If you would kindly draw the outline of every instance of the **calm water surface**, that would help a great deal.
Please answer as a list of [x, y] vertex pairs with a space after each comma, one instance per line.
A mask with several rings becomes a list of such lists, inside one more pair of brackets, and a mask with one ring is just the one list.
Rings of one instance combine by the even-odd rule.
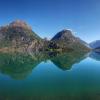
[[94, 52], [88, 54], [82, 55], [77, 54], [77, 55], [72, 53], [70, 54], [59, 55], [54, 57], [54, 56], [47, 59], [43, 56], [42, 55], [36, 56], [31, 56], [15, 54], [0, 54], [0, 100], [100, 100], [100, 54]]

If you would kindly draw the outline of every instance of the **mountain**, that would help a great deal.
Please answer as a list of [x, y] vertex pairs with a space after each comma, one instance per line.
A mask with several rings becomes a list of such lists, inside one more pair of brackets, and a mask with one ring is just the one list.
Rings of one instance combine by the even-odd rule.
[[74, 36], [71, 30], [63, 30], [59, 32], [51, 39], [51, 42], [50, 47], [54, 47], [53, 46], [56, 48], [62, 48], [62, 50], [76, 50], [79, 51], [77, 50], [82, 51], [86, 51], [90, 50], [90, 48], [88, 44], [79, 38]]
[[5, 26], [0, 27], [0, 51], [12, 51], [10, 52], [17, 51], [24, 52], [28, 51], [29, 53], [34, 52], [47, 51], [52, 52], [50, 51], [55, 51], [59, 52], [63, 51], [63, 52], [75, 50], [80, 52], [81, 51], [89, 51], [90, 49], [87, 43], [82, 40], [81, 39], [74, 36], [72, 32], [73, 31], [67, 30], [63, 30], [59, 32], [50, 40], [41, 39], [36, 33], [32, 31], [31, 27], [26, 23], [25, 22], [20, 20], [17, 20]]
[[5, 48], [13, 47], [11, 48], [16, 48], [18, 49], [19, 47], [20, 51], [22, 49], [27, 49], [29, 51], [33, 51], [31, 50], [35, 51], [37, 50], [41, 47], [42, 43], [42, 40], [36, 33], [32, 31], [31, 27], [25, 23], [26, 22], [19, 20], [15, 20], [17, 21], [14, 21], [11, 23], [5, 26], [1, 27], [0, 28], [0, 48], [7, 47]]
[[100, 40], [95, 40], [97, 41], [92, 42], [89, 44], [91, 48], [96, 49], [96, 48], [100, 48]]
[[72, 40], [74, 37], [71, 31], [69, 30], [64, 29], [64, 30], [61, 31], [56, 34], [51, 40]]
[[97, 52], [92, 51], [89, 55], [89, 57], [97, 61], [100, 61], [100, 51], [99, 53]]

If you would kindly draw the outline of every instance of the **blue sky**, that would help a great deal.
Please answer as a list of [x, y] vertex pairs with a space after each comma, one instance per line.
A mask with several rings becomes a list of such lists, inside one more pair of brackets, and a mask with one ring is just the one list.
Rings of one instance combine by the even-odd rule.
[[89, 42], [100, 39], [100, 0], [0, 0], [0, 25], [5, 25], [17, 19], [20, 19], [25, 21], [30, 25], [32, 26], [33, 31], [34, 31], [40, 36], [44, 38], [45, 37], [51, 38], [52, 37], [58, 32], [62, 30], [63, 29], [71, 29], [76, 33], [74, 34], [87, 42]]

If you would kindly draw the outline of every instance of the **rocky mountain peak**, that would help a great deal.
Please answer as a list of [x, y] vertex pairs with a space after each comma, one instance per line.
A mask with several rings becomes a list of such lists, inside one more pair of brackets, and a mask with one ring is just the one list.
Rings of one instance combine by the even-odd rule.
[[61, 31], [56, 34], [52, 39], [52, 40], [63, 39], [69, 39], [73, 37], [74, 37], [72, 31], [68, 29], [65, 29]]
[[19, 27], [27, 29], [30, 29], [31, 31], [31, 27], [24, 22], [25, 21], [20, 20], [16, 20], [14, 21], [7, 26], [12, 27]]

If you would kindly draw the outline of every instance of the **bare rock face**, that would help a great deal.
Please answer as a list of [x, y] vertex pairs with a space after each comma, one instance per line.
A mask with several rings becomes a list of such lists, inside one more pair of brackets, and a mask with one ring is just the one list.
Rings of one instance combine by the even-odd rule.
[[19, 20], [15, 20], [17, 21], [13, 21], [13, 22], [9, 24], [9, 27], [14, 27], [12, 28], [16, 27], [19, 27], [27, 29], [32, 30], [30, 26], [25, 23], [26, 22]]

